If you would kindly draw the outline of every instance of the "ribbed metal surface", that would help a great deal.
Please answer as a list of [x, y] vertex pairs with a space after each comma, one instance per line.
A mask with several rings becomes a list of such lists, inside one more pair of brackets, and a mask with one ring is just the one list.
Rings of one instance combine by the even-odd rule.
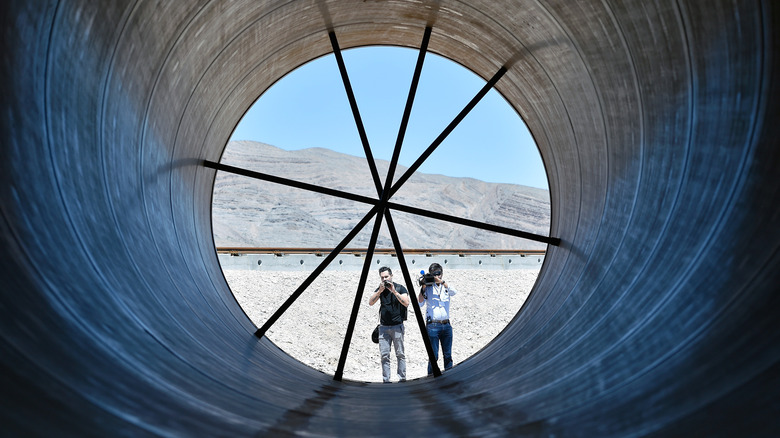
[[[780, 230], [777, 32], [778, 14], [776, 2], [414, 1], [181, 1], [169, 2], [3, 2], [1, 222], [2, 303], [0, 307], [3, 431], [12, 435], [81, 436], [152, 435], [231, 436], [294, 433], [313, 435], [495, 435], [618, 436], [652, 434], [690, 436], [778, 434], [780, 335], [777, 322]], [[493, 344], [441, 377], [391, 385], [338, 382], [291, 359], [268, 341], [253, 337], [254, 328], [234, 300], [220, 271], [210, 229], [210, 200], [215, 171], [201, 166], [203, 160], [217, 161], [234, 124], [262, 91], [294, 67], [332, 51], [327, 31], [333, 29], [342, 49], [369, 44], [419, 45], [426, 25], [433, 26], [429, 50], [455, 60], [488, 80], [503, 66], [509, 69], [496, 86], [528, 122], [548, 170], [553, 214], [551, 233], [563, 242], [549, 249], [537, 284], [521, 313]]]

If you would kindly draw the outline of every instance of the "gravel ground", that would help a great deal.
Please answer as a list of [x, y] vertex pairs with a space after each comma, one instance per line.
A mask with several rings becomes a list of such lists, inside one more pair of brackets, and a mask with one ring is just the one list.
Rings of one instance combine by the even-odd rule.
[[[312, 367], [331, 375], [335, 373], [342, 348], [351, 310], [354, 304], [360, 272], [324, 271], [268, 332], [267, 337], [291, 356]], [[537, 278], [538, 269], [505, 271], [445, 270], [444, 277], [448, 284], [459, 292], [452, 298], [451, 315], [453, 330], [453, 358], [455, 366], [476, 353], [499, 334], [520, 309]], [[295, 290], [309, 274], [308, 272], [278, 272], [247, 270], [224, 270], [225, 276], [238, 302], [256, 326], [261, 326]], [[358, 304], [359, 311], [342, 378], [355, 381], [382, 382], [379, 346], [370, 340], [370, 334], [378, 321], [378, 304], [369, 307], [368, 299], [379, 283], [379, 272], [374, 270], [368, 278], [367, 285]], [[407, 379], [423, 378], [427, 372], [427, 355], [411, 304], [406, 325], [405, 347], [407, 359]], [[513, 292], [509, 294], [495, 293], [503, 286], [511, 283]], [[400, 268], [393, 278], [396, 283], [404, 283]], [[391, 351], [393, 380], [397, 380], [394, 355]], [[443, 367], [441, 353], [438, 366]]]

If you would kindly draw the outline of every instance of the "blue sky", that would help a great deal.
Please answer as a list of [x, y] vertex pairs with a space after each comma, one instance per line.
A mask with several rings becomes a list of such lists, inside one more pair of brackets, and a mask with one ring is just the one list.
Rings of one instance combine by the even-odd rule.
[[[295, 70], [269, 88], [247, 112], [232, 135], [230, 140], [255, 140], [288, 150], [322, 147], [361, 157], [365, 155], [334, 56], [331, 54], [312, 61]], [[492, 89], [436, 150], [421, 168], [421, 172], [479, 179], [483, 181], [518, 184], [547, 189], [547, 181], [542, 162], [535, 144], [523, 121], [498, 92]], [[391, 159], [418, 54], [417, 50], [395, 47], [370, 47], [344, 50], [342, 54], [374, 157], [387, 160]], [[486, 81], [459, 65], [429, 52], [426, 57], [400, 157], [400, 164], [407, 166], [412, 164], [484, 85]]]

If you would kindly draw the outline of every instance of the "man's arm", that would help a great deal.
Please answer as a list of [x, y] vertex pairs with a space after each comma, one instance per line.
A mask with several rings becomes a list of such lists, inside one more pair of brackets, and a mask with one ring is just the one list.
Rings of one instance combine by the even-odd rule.
[[404, 293], [399, 293], [396, 289], [394, 284], [391, 284], [391, 286], [389, 289], [391, 292], [398, 300], [404, 307], [408, 307], [410, 303], [409, 295], [408, 294], [404, 288]]
[[408, 307], [410, 303], [410, 299], [408, 294], [406, 293], [403, 294], [396, 292], [395, 295], [399, 301], [404, 307]]
[[449, 295], [453, 296], [457, 294], [457, 291], [454, 289], [448, 286], [446, 282], [444, 282], [442, 283], [447, 290]]
[[369, 299], [369, 305], [372, 306], [376, 303], [385, 287], [381, 286], [380, 286]]

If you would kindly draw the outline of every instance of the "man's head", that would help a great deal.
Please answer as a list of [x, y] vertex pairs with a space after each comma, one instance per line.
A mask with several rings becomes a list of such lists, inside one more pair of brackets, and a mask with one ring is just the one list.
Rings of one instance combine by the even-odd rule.
[[392, 273], [391, 269], [385, 266], [379, 269], [379, 274], [382, 281], [392, 281]]
[[441, 282], [441, 281], [443, 277], [443, 269], [441, 265], [437, 263], [432, 263], [429, 267], [428, 273], [432, 275], [437, 278], [437, 283]]

